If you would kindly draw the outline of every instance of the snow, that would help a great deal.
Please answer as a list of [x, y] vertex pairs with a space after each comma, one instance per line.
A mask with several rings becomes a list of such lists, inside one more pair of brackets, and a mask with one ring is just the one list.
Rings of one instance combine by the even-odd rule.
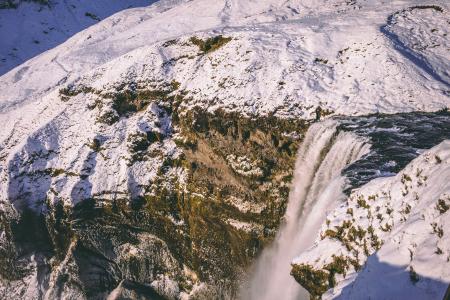
[[448, 43], [449, 26], [440, 27], [443, 24], [450, 24], [450, 18], [448, 13], [443, 12], [439, 6], [434, 6], [424, 9], [428, 6], [421, 5], [398, 12], [391, 17], [387, 25], [383, 30], [393, 39], [397, 42], [396, 47], [420, 67], [433, 76], [434, 79], [443, 83], [450, 87], [450, 75], [448, 71], [450, 68], [448, 57], [449, 48]]
[[[332, 261], [332, 255], [355, 259], [364, 267], [358, 272], [351, 268], [347, 271], [347, 276], [338, 278], [336, 287], [324, 294], [323, 299], [360, 299], [366, 297], [376, 299], [442, 299], [450, 282], [450, 237], [446, 231], [450, 226], [448, 205], [450, 205], [450, 140], [446, 140], [439, 145], [423, 153], [396, 176], [376, 179], [356, 190], [338, 207], [328, 214], [326, 223], [322, 227], [314, 246], [302, 253], [294, 260], [293, 264], [309, 264], [318, 270]], [[348, 241], [351, 251], [338, 240], [327, 235], [327, 231], [341, 225], [349, 221], [352, 227], [361, 228], [369, 233], [360, 241]], [[373, 247], [374, 236], [381, 242], [381, 248]], [[411, 279], [413, 270], [418, 276], [417, 282]]]
[[229, 197], [224, 200], [228, 204], [236, 208], [241, 212], [245, 213], [249, 213], [260, 214], [267, 207], [263, 204], [258, 203], [254, 203], [247, 201], [244, 199], [239, 198], [232, 196]]
[[[220, 34], [231, 36], [235, 39], [219, 51], [187, 61], [183, 64], [178, 63], [168, 70], [162, 70], [161, 66], [155, 65], [156, 71], [165, 75], [189, 79], [183, 85], [191, 91], [196, 91], [196, 103], [203, 101], [212, 106], [238, 107], [247, 114], [277, 112], [281, 115], [309, 117], [318, 105], [338, 113], [355, 114], [420, 110], [434, 110], [449, 106], [448, 85], [438, 80], [396, 50], [397, 42], [379, 30], [385, 25], [389, 16], [405, 7], [415, 5], [415, 1], [400, 1], [380, 6], [377, 1], [368, 1], [357, 6], [347, 5], [343, 2], [323, 2], [309, 9], [299, 1], [282, 2], [274, 0], [243, 3], [239, 1], [215, 1], [197, 0], [175, 4], [171, 1], [161, 1], [147, 8], [139, 8], [123, 11], [79, 33], [63, 44], [27, 62], [1, 77], [0, 87], [4, 92], [0, 97], [0, 107], [5, 111], [24, 102], [35, 101], [63, 83], [71, 82], [87, 72], [107, 63], [123, 71], [127, 62], [129, 67], [135, 58], [139, 60], [147, 53], [160, 56], [156, 62], [191, 53], [195, 50], [177, 45], [172, 49], [165, 49], [160, 46], [162, 41], [179, 37], [198, 35], [203, 37]], [[421, 22], [413, 19], [409, 22], [423, 32], [430, 32], [439, 24]], [[443, 39], [440, 45], [443, 49], [448, 48], [448, 39]], [[439, 33], [446, 33], [446, 26], [440, 26]], [[445, 10], [440, 19], [449, 18]], [[212, 60], [216, 63], [224, 62], [214, 68]], [[403, 32], [409, 32], [408, 28], [399, 28]], [[118, 70], [112, 73], [118, 76], [122, 73]], [[446, 2], [438, 4], [447, 7]], [[223, 89], [218, 85], [224, 82]]]
[[263, 231], [263, 226], [249, 222], [245, 222], [237, 220], [231, 219], [229, 219], [225, 222], [238, 230], [241, 230], [248, 233], [252, 233], [261, 234]]
[[[66, 1], [50, 1], [48, 5], [39, 4], [34, 2], [20, 1], [14, 1], [20, 3], [15, 9], [0, 9], [0, 37], [1, 41], [0, 54], [0, 76], [29, 59], [45, 51], [53, 48], [66, 40], [78, 32], [119, 11], [129, 8], [142, 6], [146, 6], [156, 1], [146, 0], [133, 0], [129, 1], [111, 0], [82, 1], [78, 0], [70, 0]], [[19, 78], [26, 72], [26, 68], [17, 74]]]
[[[48, 196], [55, 201], [60, 200], [67, 201], [71, 205], [95, 195], [100, 198], [105, 197], [124, 197], [130, 189], [133, 197], [139, 194], [142, 185], [146, 185], [154, 180], [163, 163], [163, 157], [177, 157], [180, 152], [173, 140], [167, 139], [151, 145], [150, 152], [161, 152], [163, 156], [148, 157], [129, 166], [130, 159], [129, 141], [136, 132], [142, 132], [141, 127], [145, 129], [152, 128], [157, 120], [164, 129], [164, 124], [153, 111], [154, 107], [150, 105], [145, 112], [127, 119], [122, 119], [113, 126], [109, 126], [96, 122], [95, 111], [88, 109], [84, 103], [84, 98], [80, 94], [79, 101], [83, 105], [61, 105], [39, 111], [32, 111], [29, 115], [24, 110], [20, 116], [13, 115], [17, 122], [22, 118], [22, 127], [13, 129], [13, 135], [6, 136], [7, 141], [2, 144], [2, 156], [9, 157], [8, 164], [4, 161], [0, 170], [2, 178], [10, 178], [2, 183], [1, 193], [3, 198], [13, 202], [19, 201], [27, 203], [16, 203], [19, 207], [25, 204], [32, 206]], [[51, 169], [64, 171], [63, 176], [44, 175], [36, 176], [32, 174], [43, 174]], [[95, 138], [101, 141], [100, 150], [96, 151], [89, 146]], [[55, 95], [51, 95], [49, 101], [55, 101]], [[1, 134], [9, 134], [5, 129]], [[15, 134], [21, 134], [21, 138]]]
[[242, 176], [249, 177], [255, 177], [257, 178], [263, 176], [263, 171], [262, 169], [258, 167], [258, 161], [251, 161], [248, 157], [244, 156], [235, 157], [237, 156], [233, 154], [231, 154], [226, 157], [228, 163], [233, 170], [233, 171]]

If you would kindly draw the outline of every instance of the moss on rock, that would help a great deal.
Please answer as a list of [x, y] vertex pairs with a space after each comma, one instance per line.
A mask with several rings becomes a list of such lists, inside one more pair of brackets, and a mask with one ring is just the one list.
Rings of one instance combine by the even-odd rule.
[[321, 299], [321, 295], [326, 292], [329, 288], [329, 277], [330, 273], [325, 270], [315, 270], [312, 266], [305, 264], [294, 264], [291, 271], [291, 275], [295, 278], [295, 280], [303, 286], [310, 294], [310, 299]]

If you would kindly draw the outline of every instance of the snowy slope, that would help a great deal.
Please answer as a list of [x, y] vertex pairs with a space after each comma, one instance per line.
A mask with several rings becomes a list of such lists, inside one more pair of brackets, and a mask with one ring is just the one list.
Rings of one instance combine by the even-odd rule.
[[450, 20], [447, 14], [438, 6], [428, 6], [414, 6], [396, 13], [390, 16], [386, 25], [382, 28], [382, 32], [386, 33], [390, 38], [396, 42], [396, 48], [418, 66], [430, 74], [436, 80], [450, 86], [450, 81], [448, 53], [450, 49], [447, 44], [448, 38], [448, 33], [445, 29], [441, 29], [442, 24], [448, 24], [443, 27], [450, 25]]
[[[184, 35], [192, 36], [195, 32], [207, 30], [209, 35], [226, 34], [236, 36], [241, 47], [256, 47], [252, 53], [248, 53], [253, 59], [243, 64], [241, 69], [221, 70], [239, 82], [250, 76], [255, 87], [261, 86], [262, 101], [269, 100], [270, 94], [279, 101], [290, 101], [289, 97], [307, 107], [321, 104], [340, 113], [354, 107], [347, 113], [382, 111], [389, 112], [419, 109], [434, 110], [448, 105], [448, 85], [437, 80], [395, 49], [396, 41], [391, 39], [380, 31], [390, 15], [416, 3], [409, 1], [396, 1], [380, 7], [375, 0], [352, 5], [342, 1], [318, 3], [307, 9], [301, 1], [265, 1], [261, 2], [219, 1], [214, 2], [199, 0], [173, 6], [172, 1], [161, 1], [150, 7], [124, 11], [78, 34], [62, 45], [35, 58], [3, 76], [0, 81], [0, 87], [4, 92], [0, 97], [2, 109], [28, 101], [36, 100], [63, 83], [70, 82], [89, 70], [137, 48]], [[430, 31], [433, 24], [416, 22], [421, 31]], [[257, 98], [249, 100], [259, 102], [257, 96], [261, 93], [257, 90], [244, 96]], [[448, 38], [439, 47], [448, 48]], [[446, 26], [441, 26], [439, 34], [445, 34]], [[445, 9], [440, 18], [449, 19]], [[248, 71], [257, 76], [243, 72], [249, 65]], [[278, 86], [280, 81], [285, 82], [286, 86]], [[228, 59], [239, 59], [234, 54]], [[360, 101], [360, 106], [351, 105]], [[233, 95], [235, 90], [229, 89]]]
[[47, 4], [43, 4], [38, 2], [30, 2], [29, 1], [13, 1], [16, 7], [7, 9], [0, 9], [0, 76], [33, 57], [60, 44], [78, 32], [97, 23], [115, 13], [128, 8], [146, 6], [154, 2], [149, 0], [113, 1], [82, 1], [78, 0], [60, 1], [51, 1]]
[[[335, 286], [323, 295], [323, 299], [359, 299], [368, 297], [372, 299], [443, 299], [450, 281], [450, 238], [448, 232], [449, 225], [450, 187], [448, 179], [450, 175], [450, 142], [448, 140], [422, 154], [394, 177], [375, 179], [352, 193], [349, 198], [328, 214], [314, 246], [304, 252], [294, 260], [294, 266], [310, 266], [314, 271], [324, 270], [327, 274], [333, 269], [335, 273]], [[329, 267], [334, 263], [334, 269]]]
[[[115, 114], [112, 101], [107, 98], [121, 90], [130, 91], [164, 89], [175, 81], [178, 89], [172, 93], [184, 97], [181, 106], [185, 112], [196, 106], [212, 111], [219, 109], [236, 112], [248, 116], [262, 116], [271, 114], [280, 117], [313, 119], [318, 106], [332, 113], [354, 115], [378, 112], [389, 113], [416, 110], [436, 110], [449, 106], [450, 99], [444, 92], [447, 86], [416, 66], [394, 49], [391, 40], [383, 36], [371, 18], [361, 20], [361, 16], [375, 14], [372, 6], [367, 11], [354, 9], [342, 12], [346, 20], [340, 15], [317, 17], [228, 28], [206, 33], [195, 33], [198, 39], [204, 40], [219, 33], [231, 39], [215, 51], [204, 53], [192, 40], [193, 33], [177, 39], [140, 47], [83, 74], [73, 71], [66, 73], [60, 65], [46, 62], [49, 57], [62, 55], [73, 68], [83, 68], [100, 62], [91, 60], [98, 55], [119, 53], [137, 43], [126, 45], [110, 41], [119, 37], [107, 37], [104, 28], [122, 16], [115, 16], [76, 36], [66, 43], [28, 62], [24, 66], [1, 77], [4, 89], [2, 106], [4, 111], [0, 116], [1, 123], [5, 124], [1, 132], [3, 165], [1, 176], [6, 179], [9, 165], [30, 150], [37, 151], [35, 143], [48, 146], [39, 146], [59, 152], [52, 160], [79, 173], [83, 163], [75, 164], [86, 145], [96, 135], [104, 134], [105, 138], [125, 142], [125, 135], [113, 135], [134, 124], [140, 129], [139, 120], [154, 112], [148, 111], [109, 126], [97, 121], [110, 113]], [[106, 171], [114, 175], [116, 167], [127, 173], [119, 158], [123, 155], [123, 148], [112, 147], [109, 155], [118, 159], [107, 161], [108, 165], [98, 164], [94, 167], [100, 175]], [[184, 15], [189, 13], [190, 1], [151, 18], [146, 22], [154, 22], [170, 13]], [[102, 188], [96, 192], [109, 191], [123, 177], [115, 177], [114, 182], [108, 182], [109, 178], [99, 177], [100, 182], [93, 184]], [[93, 36], [92, 46], [81, 43], [82, 36], [95, 35], [93, 31], [102, 32], [103, 37], [100, 42]], [[58, 91], [64, 87], [78, 92], [67, 101]], [[144, 22], [132, 27], [136, 36], [149, 34], [140, 28], [149, 26]], [[109, 48], [107, 52], [98, 48], [99, 44], [108, 42], [111, 47], [119, 47], [117, 52]], [[23, 93], [37, 95], [32, 86], [46, 96], [35, 98], [31, 96], [22, 99]], [[134, 21], [140, 15], [135, 11], [126, 11]], [[130, 34], [131, 29], [125, 27], [123, 32], [115, 30], [116, 35]], [[65, 73], [66, 83], [53, 85]], [[223, 7], [203, 4], [212, 11]], [[383, 21], [386, 16], [384, 10], [376, 17]], [[198, 26], [206, 26], [209, 21], [205, 21]], [[357, 27], [350, 24], [364, 22]], [[147, 175], [138, 180], [148, 180]], [[187, 21], [195, 22], [199, 17]], [[81, 56], [86, 64], [80, 63]], [[70, 77], [78, 77], [71, 82]], [[210, 12], [206, 8], [201, 12]], [[6, 187], [1, 190], [6, 194]]]

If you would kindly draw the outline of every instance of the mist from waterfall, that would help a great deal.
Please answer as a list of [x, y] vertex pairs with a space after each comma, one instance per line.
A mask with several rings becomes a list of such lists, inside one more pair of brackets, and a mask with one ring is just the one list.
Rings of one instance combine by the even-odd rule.
[[292, 185], [284, 220], [274, 241], [261, 255], [255, 264], [250, 281], [241, 288], [240, 295], [241, 299], [262, 300], [268, 300], [281, 299], [285, 300], [296, 299], [309, 299], [308, 293], [290, 276], [291, 262], [295, 256], [312, 245], [317, 234], [326, 216], [326, 212], [330, 210], [345, 197], [343, 190], [346, 184], [346, 179], [341, 175], [341, 171], [347, 166], [369, 152], [370, 144], [350, 132], [341, 131], [337, 129], [338, 123], [333, 120], [327, 120], [323, 122], [313, 124], [308, 130], [298, 153]]

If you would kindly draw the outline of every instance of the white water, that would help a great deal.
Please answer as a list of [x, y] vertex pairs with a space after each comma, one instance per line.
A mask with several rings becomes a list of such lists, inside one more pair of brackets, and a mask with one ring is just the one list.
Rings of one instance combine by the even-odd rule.
[[309, 299], [307, 292], [290, 276], [291, 262], [295, 256], [312, 245], [321, 225], [325, 219], [327, 210], [331, 210], [344, 196], [342, 192], [346, 182], [344, 177], [340, 176], [342, 169], [368, 152], [370, 146], [350, 132], [337, 132], [337, 122], [329, 120], [319, 123], [313, 124], [309, 129], [299, 150], [295, 169], [294, 178], [285, 216], [285, 222], [281, 227], [272, 245], [263, 251], [261, 256], [256, 263], [254, 273], [248, 284], [241, 289], [241, 298], [255, 300], [272, 300]]

